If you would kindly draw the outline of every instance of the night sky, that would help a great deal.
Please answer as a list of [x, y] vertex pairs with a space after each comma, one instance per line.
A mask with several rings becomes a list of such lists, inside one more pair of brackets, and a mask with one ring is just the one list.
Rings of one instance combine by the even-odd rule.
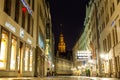
[[62, 24], [62, 32], [64, 36], [67, 49], [67, 50], [71, 51], [76, 41], [77, 41], [84, 29], [84, 25], [83, 27], [85, 16], [86, 4], [87, 4], [89, 0], [48, 0], [50, 4], [51, 13], [52, 21], [53, 32], [55, 37], [55, 47], [57, 50], [58, 38], [59, 40], [60, 30], [61, 32], [60, 24]]

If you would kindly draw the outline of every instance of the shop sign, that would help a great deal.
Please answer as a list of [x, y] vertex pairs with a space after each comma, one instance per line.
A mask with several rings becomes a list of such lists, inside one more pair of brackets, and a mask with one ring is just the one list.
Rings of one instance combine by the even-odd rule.
[[10, 24], [11, 23], [6, 22], [5, 25], [7, 27], [14, 32], [16, 32], [16, 31], [15, 27]]
[[88, 60], [90, 58], [91, 54], [90, 52], [86, 51], [78, 51], [77, 55], [77, 59], [83, 61]]
[[32, 16], [32, 11], [26, 1], [27, 0], [21, 0], [21, 1], [28, 11], [30, 15], [31, 14]]
[[80, 60], [85, 59], [83, 60], [88, 59], [88, 56], [82, 55], [81, 56], [77, 56], [77, 59], [82, 59]]
[[28, 37], [27, 42], [30, 44], [32, 44], [32, 42]]
[[82, 54], [78, 54], [77, 57], [79, 59], [85, 59], [83, 58], [87, 59], [88, 57], [88, 55], [84, 53]]
[[22, 29], [20, 29], [20, 37], [24, 38], [24, 30]]

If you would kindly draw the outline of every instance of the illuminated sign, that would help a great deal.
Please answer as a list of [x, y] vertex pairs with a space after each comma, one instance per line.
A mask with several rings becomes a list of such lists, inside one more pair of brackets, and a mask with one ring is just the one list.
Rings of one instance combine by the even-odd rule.
[[82, 53], [83, 54], [78, 54], [77, 57], [77, 59], [82, 60], [86, 60], [90, 57], [86, 54]]
[[81, 61], [84, 61], [89, 59], [91, 55], [91, 52], [87, 51], [78, 51], [77, 55], [77, 59]]
[[32, 15], [32, 11], [26, 1], [27, 0], [21, 0], [21, 1], [26, 8], [27, 8], [28, 12]]
[[16, 31], [15, 27], [10, 24], [11, 23], [6, 22], [5, 25], [7, 27], [14, 32], [16, 32]]
[[24, 38], [24, 30], [20, 29], [20, 37]]

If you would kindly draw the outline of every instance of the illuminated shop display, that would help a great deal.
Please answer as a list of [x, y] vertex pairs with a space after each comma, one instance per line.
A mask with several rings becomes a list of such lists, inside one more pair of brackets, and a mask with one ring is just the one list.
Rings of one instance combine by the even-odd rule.
[[15, 70], [16, 60], [16, 53], [17, 43], [16, 38], [13, 37], [12, 40], [11, 52], [11, 56], [10, 67], [11, 70]]
[[25, 65], [24, 63], [25, 67], [25, 71], [29, 71], [27, 70], [32, 71], [32, 63], [33, 57], [32, 59], [33, 55], [32, 50], [28, 47], [26, 45], [25, 54], [25, 59], [24, 57], [25, 61]]
[[20, 63], [20, 49], [19, 47], [18, 58], [17, 56], [18, 64], [18, 70], [20, 70], [20, 65], [19, 67]]
[[6, 69], [7, 55], [7, 53], [8, 49], [7, 51], [8, 47], [8, 33], [6, 31], [2, 30], [2, 33], [1, 44], [0, 57], [0, 70], [2, 70]]
[[32, 50], [27, 47], [26, 46], [25, 55], [25, 71], [29, 71], [27, 70], [32, 71], [32, 63], [33, 57], [32, 59], [33, 55]]
[[32, 60], [33, 54], [31, 49], [30, 52], [30, 59], [29, 70], [32, 71], [32, 62], [33, 58]]
[[25, 65], [24, 63], [25, 67], [25, 71], [28, 71], [28, 66], [29, 68], [28, 64], [29, 60], [28, 62], [29, 54], [29, 49], [30, 48], [26, 47], [25, 52]]

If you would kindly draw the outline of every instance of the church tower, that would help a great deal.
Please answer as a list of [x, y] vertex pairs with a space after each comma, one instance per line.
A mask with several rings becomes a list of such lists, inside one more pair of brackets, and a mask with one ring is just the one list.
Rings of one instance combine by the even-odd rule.
[[59, 53], [65, 53], [66, 51], [66, 45], [64, 41], [64, 37], [62, 31], [62, 24], [60, 24], [61, 28], [61, 30], [59, 38], [58, 49]]

